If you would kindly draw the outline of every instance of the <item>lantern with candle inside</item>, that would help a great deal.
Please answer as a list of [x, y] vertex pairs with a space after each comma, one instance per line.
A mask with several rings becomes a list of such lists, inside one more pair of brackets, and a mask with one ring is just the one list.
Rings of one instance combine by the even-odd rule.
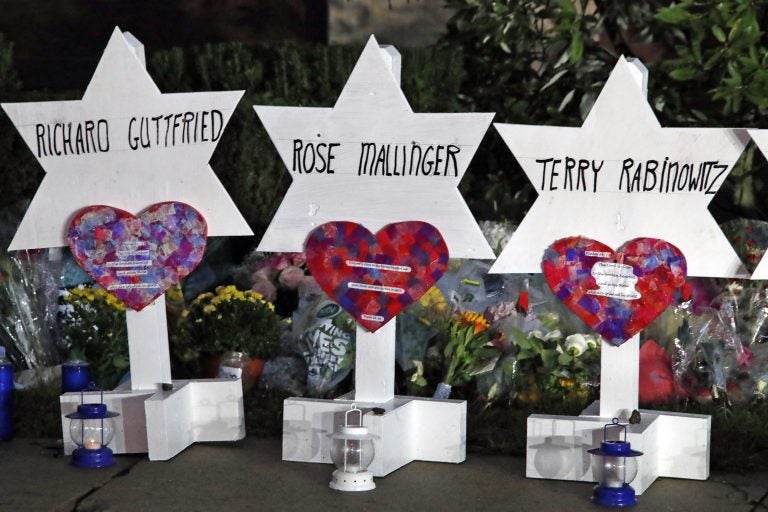
[[[365, 491], [375, 489], [372, 472], [367, 469], [374, 457], [373, 435], [369, 434], [368, 428], [362, 425], [362, 411], [352, 404], [351, 409], [345, 413], [344, 425], [332, 435], [331, 457], [334, 464], [337, 468], [333, 473], [332, 480], [329, 485], [332, 489], [344, 491]], [[357, 412], [357, 424], [350, 423], [352, 417]]]
[[[631, 449], [630, 443], [626, 441], [627, 436], [626, 425], [619, 424], [618, 418], [613, 418], [612, 422], [603, 427], [603, 440], [600, 447], [588, 450], [593, 457], [593, 474], [598, 481], [598, 485], [594, 487], [592, 501], [600, 505], [612, 507], [628, 507], [637, 504], [634, 490], [629, 484], [635, 477], [637, 473], [637, 458], [643, 453]], [[607, 440], [607, 434], [610, 427], [623, 428], [623, 440]]]
[[84, 403], [84, 395], [81, 390], [81, 404], [77, 406], [77, 411], [66, 416], [71, 420], [69, 431], [71, 439], [78, 446], [72, 453], [72, 465], [79, 467], [94, 468], [111, 466], [115, 463], [112, 452], [107, 446], [114, 436], [115, 429], [113, 418], [120, 414], [108, 410], [103, 401], [103, 390], [100, 394], [100, 403]]

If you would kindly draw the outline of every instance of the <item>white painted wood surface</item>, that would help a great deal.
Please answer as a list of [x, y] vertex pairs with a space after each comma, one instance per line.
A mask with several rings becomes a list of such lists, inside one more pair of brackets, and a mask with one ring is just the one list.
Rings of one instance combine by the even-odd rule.
[[167, 324], [165, 295], [161, 295], [154, 302], [139, 312], [126, 308], [126, 318], [131, 374], [131, 390], [159, 390], [162, 384], [171, 382], [171, 374]]
[[[330, 464], [331, 434], [343, 423], [343, 414], [353, 402], [364, 411], [363, 422], [376, 437], [374, 443], [376, 454], [371, 467], [374, 476], [384, 476], [415, 460], [454, 463], [464, 462], [466, 455], [466, 401], [436, 399], [396, 396], [388, 403], [364, 403], [344, 397], [334, 401], [303, 398], [291, 398], [284, 401], [283, 460], [290, 461], [322, 463]], [[372, 406], [384, 409], [384, 414], [376, 415], [371, 410]]]
[[[82, 100], [54, 102], [8, 103], [2, 105], [46, 173], [11, 244], [10, 250], [67, 246], [66, 227], [74, 213], [89, 205], [106, 204], [137, 213], [155, 202], [171, 200], [184, 201], [199, 210], [207, 220], [209, 236], [253, 235], [250, 229], [210, 167], [208, 161], [243, 91], [202, 93], [161, 94], [146, 71], [143, 45], [134, 37], [115, 29]], [[131, 390], [124, 389], [104, 393], [108, 406], [119, 413], [116, 437], [111, 446], [116, 453], [139, 453], [148, 451], [151, 460], [165, 460], [195, 441], [231, 441], [244, 437], [242, 389], [239, 381], [176, 381], [172, 392], [159, 391], [162, 385], [171, 383], [169, 353], [164, 296], [140, 312], [127, 311], [127, 320], [131, 373]], [[61, 396], [62, 429], [68, 454], [74, 447], [68, 439], [69, 420], [64, 417], [81, 401], [79, 392]], [[165, 119], [169, 116], [166, 132], [161, 124]], [[142, 147], [141, 132], [148, 147]], [[147, 120], [142, 133], [141, 118]]]
[[[635, 237], [661, 238], [676, 245], [687, 258], [689, 276], [748, 277], [746, 269], [707, 209], [709, 203], [749, 141], [745, 130], [706, 128], [662, 128], [646, 99], [644, 71], [621, 57], [582, 126], [578, 128], [528, 125], [494, 124], [539, 194], [530, 210], [491, 269], [491, 273], [539, 273], [544, 250], [557, 239], [578, 235], [590, 237], [615, 248]], [[699, 167], [703, 165], [704, 190], [687, 190], [690, 183], [682, 169], [693, 164], [693, 175], [699, 182]], [[684, 189], [667, 193], [667, 176], [677, 176]], [[641, 172], [630, 193], [626, 190], [641, 163]], [[566, 173], [565, 161], [573, 158], [574, 168]], [[667, 172], [670, 168], [670, 163], [678, 163], [678, 174]], [[658, 163], [654, 173], [646, 172], [652, 160]], [[581, 160], [586, 166], [581, 179], [577, 169]], [[561, 161], [552, 173], [554, 160]], [[625, 161], [629, 166], [623, 174]]]
[[396, 333], [396, 326], [397, 316], [374, 333], [357, 324], [356, 330], [355, 353], [355, 400], [362, 402], [384, 403], [394, 399], [395, 363]]
[[[125, 390], [104, 392], [104, 402], [109, 409], [121, 414], [114, 419], [116, 430], [115, 436], [109, 446], [115, 454], [138, 453], [148, 453], [149, 460], [168, 460], [194, 442], [235, 441], [245, 438], [245, 432], [241, 381], [232, 379], [212, 379], [208, 380], [173, 380], [173, 389], [168, 391], [143, 391]], [[60, 395], [61, 417], [65, 454], [69, 455], [77, 447], [68, 436], [70, 421], [65, 415], [75, 411], [82, 398], [78, 391]], [[84, 393], [84, 402], [91, 403], [100, 401], [100, 393]]]
[[[637, 236], [661, 238], [675, 244], [686, 256], [689, 275], [727, 277], [746, 275], [746, 270], [706, 207], [748, 142], [743, 130], [661, 128], [647, 101], [647, 70], [637, 61], [630, 63], [621, 57], [581, 128], [496, 124], [498, 130], [540, 195], [492, 268], [490, 272], [540, 272], [543, 253], [554, 240], [580, 234], [616, 247]], [[593, 481], [588, 450], [600, 445], [602, 426], [616, 416], [626, 421], [639, 402], [639, 334], [618, 347], [602, 341], [600, 399], [578, 417], [533, 415], [528, 418], [526, 476], [536, 478]], [[696, 479], [708, 478], [711, 417], [642, 411], [642, 424], [630, 426], [629, 440], [633, 448], [646, 453], [639, 460], [639, 474], [632, 486], [641, 494], [659, 476]], [[715, 162], [701, 173], [707, 184], [702, 190], [682, 190], [668, 193], [663, 172], [669, 174], [668, 162], [679, 162], [679, 166]], [[564, 165], [568, 157], [575, 163], [569, 174]], [[657, 161], [657, 167], [648, 173], [649, 161]], [[580, 161], [584, 162], [582, 178], [578, 170]], [[559, 168], [553, 168], [555, 159], [561, 161]], [[664, 181], [664, 192], [657, 186]]]
[[[488, 259], [494, 255], [457, 188], [494, 114], [462, 113], [430, 114], [413, 112], [391, 71], [392, 60], [384, 57], [372, 35], [333, 108], [256, 106], [255, 110], [275, 145], [293, 181], [258, 247], [262, 251], [302, 251], [307, 234], [314, 228], [326, 222], [343, 220], [358, 222], [373, 232], [392, 222], [416, 220], [432, 223], [442, 232], [452, 257]], [[389, 174], [403, 173], [402, 162], [407, 161], [405, 175], [385, 175], [385, 161], [389, 163]], [[371, 172], [380, 157], [376, 175], [359, 174], [361, 167]], [[429, 176], [415, 171], [429, 167]], [[376, 146], [362, 146], [369, 142]]]
[[[223, 131], [244, 91], [162, 94], [144, 68], [135, 37], [129, 40], [116, 28], [81, 100], [19, 103], [2, 103], [3, 108], [46, 173], [8, 250], [67, 246], [65, 229], [72, 216], [83, 207], [96, 204], [105, 204], [136, 213], [157, 202], [172, 200], [185, 202], [199, 210], [207, 221], [210, 236], [236, 236], [253, 234], [216, 176], [207, 164], [220, 138], [204, 141]], [[186, 125], [189, 143], [182, 142], [184, 126], [175, 128], [176, 139], [174, 144], [174, 119], [181, 123], [183, 118], [170, 118], [167, 142], [164, 118], [154, 122], [153, 117], [207, 111], [205, 120], [210, 125], [214, 110], [221, 113], [207, 130], [202, 130], [203, 114], [198, 115], [198, 138], [193, 140], [194, 125], [192, 121]], [[140, 133], [142, 117], [148, 119], [145, 142], [152, 147], [132, 149], [132, 139]], [[79, 148], [76, 142], [77, 126], [84, 130], [91, 121], [95, 127]], [[69, 145], [64, 142], [64, 129], [73, 126]], [[80, 148], [96, 150], [74, 155]]]
[[[766, 158], [768, 158], [768, 130], [764, 129], [750, 129], [748, 131], [749, 135]], [[763, 280], [768, 279], [768, 258], [764, 253], [763, 257], [755, 269], [751, 276], [751, 279], [758, 280]]]
[[[372, 36], [333, 108], [255, 107], [294, 180], [258, 248], [262, 251], [301, 251], [308, 233], [323, 222], [344, 220], [359, 222], [374, 232], [393, 221], [418, 220], [432, 223], [442, 232], [452, 257], [492, 258], [493, 253], [456, 188], [491, 120], [493, 114], [414, 114], [400, 89], [400, 55], [392, 46], [380, 48]], [[466, 405], [465, 401], [420, 399], [394, 396], [396, 318], [374, 333], [357, 327], [354, 400], [361, 406], [385, 408], [384, 415], [365, 414], [365, 423], [377, 437], [375, 458], [371, 470], [380, 477], [414, 460], [462, 462], [466, 451]], [[330, 463], [330, 438], [342, 412], [353, 402], [341, 400], [287, 399], [284, 403], [283, 460]], [[441, 146], [444, 170], [447, 145], [455, 145], [455, 176], [409, 176], [357, 175], [363, 142], [375, 143], [379, 147], [434, 147]], [[325, 166], [331, 160], [333, 175], [326, 166], [321, 174], [311, 164], [314, 152], [308, 154], [307, 166], [294, 160], [295, 145], [327, 148], [335, 143], [332, 161], [325, 152]]]
[[[661, 413], [649, 410], [641, 410], [641, 424], [629, 426], [627, 438], [633, 449], [643, 452], [643, 456], [638, 457], [638, 475], [631, 484], [638, 494], [642, 494], [657, 478], [663, 477], [705, 480], [709, 477], [709, 448], [711, 425], [711, 416], [676, 413]], [[603, 426], [611, 420], [596, 415], [601, 404], [595, 403], [578, 417], [543, 415], [535, 414], [528, 417], [527, 428], [526, 477], [537, 478], [595, 482], [591, 466], [591, 456], [586, 450], [598, 447], [603, 438]]]
[[633, 410], [638, 409], [639, 391], [639, 333], [617, 347], [601, 339], [600, 408], [600, 416], [604, 418], [619, 418], [628, 419]]

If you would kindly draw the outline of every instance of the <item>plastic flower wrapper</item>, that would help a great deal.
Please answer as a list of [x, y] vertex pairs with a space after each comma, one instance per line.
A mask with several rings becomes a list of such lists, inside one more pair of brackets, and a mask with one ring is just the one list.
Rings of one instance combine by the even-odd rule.
[[540, 329], [524, 332], [521, 326], [531, 322], [512, 315], [495, 326], [499, 334], [492, 342], [501, 350], [501, 355], [491, 373], [478, 379], [478, 390], [489, 402], [506, 397], [522, 404], [530, 404], [538, 401], [543, 397], [557, 400], [571, 398], [585, 399], [591, 386], [595, 386], [599, 373], [599, 341], [596, 335], [577, 333], [565, 337], [559, 327], [561, 323], [559, 314], [542, 312], [535, 316]]
[[[310, 278], [306, 274], [306, 261], [303, 253], [276, 253], [270, 254], [253, 251], [235, 271], [235, 279], [241, 285], [261, 294], [266, 300], [276, 302], [279, 310], [284, 302], [286, 307], [292, 308], [296, 307], [295, 299], [297, 290], [304, 280]], [[285, 292], [286, 297], [281, 297], [281, 292]]]
[[501, 276], [489, 274], [490, 264], [484, 261], [472, 260], [450, 260], [449, 266], [446, 272], [436, 284], [442, 294], [454, 307], [467, 311], [481, 312], [498, 300], [502, 287]]
[[21, 251], [11, 254], [5, 253], [0, 261], [0, 340], [7, 349], [12, 361], [20, 368], [36, 369], [60, 363], [57, 341], [57, 326], [59, 283], [61, 268], [61, 249], [50, 249], [35, 251]]
[[[447, 329], [451, 314], [451, 306], [437, 287], [432, 287], [415, 303], [400, 313], [397, 317], [396, 360], [401, 369], [406, 373], [415, 370], [417, 364], [421, 366], [420, 376], [424, 373], [423, 363], [429, 342], [442, 330]], [[418, 376], [412, 382], [417, 385], [421, 383]]]
[[484, 236], [488, 242], [495, 254], [499, 255], [506, 245], [514, 232], [515, 226], [505, 222], [491, 221], [485, 220], [487, 221], [480, 221], [479, 225]]
[[747, 370], [751, 360], [751, 353], [742, 343], [737, 333], [733, 332], [730, 320], [724, 319], [718, 310], [713, 309], [690, 318], [691, 342], [684, 348], [687, 352], [686, 357], [690, 364], [686, 373], [682, 375], [681, 385], [691, 396], [700, 401], [728, 397], [729, 391], [735, 396], [741, 393], [736, 388], [736, 383]]
[[322, 396], [336, 387], [350, 372], [354, 365], [355, 343], [355, 323], [353, 318], [324, 294], [312, 292], [300, 298], [299, 308], [294, 312], [292, 326], [293, 352], [301, 355], [307, 366], [307, 394], [311, 396]]
[[435, 391], [434, 398], [445, 399], [449, 397], [452, 387], [466, 383], [476, 376], [492, 370], [498, 357], [498, 352], [489, 341], [488, 321], [482, 314], [470, 311], [463, 312], [457, 311], [451, 321], [448, 339], [441, 348], [441, 352], [443, 359], [443, 376]]

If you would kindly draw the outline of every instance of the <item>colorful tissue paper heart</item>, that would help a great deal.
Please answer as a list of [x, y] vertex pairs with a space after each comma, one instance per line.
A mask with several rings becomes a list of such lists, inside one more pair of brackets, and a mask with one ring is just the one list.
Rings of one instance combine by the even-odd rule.
[[137, 311], [141, 310], [192, 271], [202, 259], [207, 239], [207, 224], [199, 212], [189, 205], [178, 202], [163, 202], [151, 206], [137, 216], [125, 211], [105, 205], [90, 206], [79, 211], [70, 223], [68, 231], [69, 246], [75, 259], [95, 281], [129, 307]]
[[406, 307], [417, 300], [439, 280], [446, 270], [449, 256], [447, 247], [438, 229], [427, 223], [416, 221], [399, 222], [385, 226], [375, 236], [361, 224], [341, 221], [323, 224], [310, 233], [305, 244], [307, 266], [321, 288], [364, 327], [374, 333]]
[[611, 343], [618, 346], [639, 332], [650, 323], [671, 304], [686, 282], [686, 261], [680, 250], [666, 241], [652, 238], [637, 238], [629, 241], [616, 251], [602, 243], [588, 238], [570, 237], [555, 242], [545, 251], [542, 266], [546, 281], [556, 297], [575, 313], [590, 327]]

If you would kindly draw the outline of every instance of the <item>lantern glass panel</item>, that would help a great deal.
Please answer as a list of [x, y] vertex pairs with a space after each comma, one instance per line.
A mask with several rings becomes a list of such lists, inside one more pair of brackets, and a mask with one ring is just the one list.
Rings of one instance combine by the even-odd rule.
[[109, 444], [113, 437], [115, 432], [113, 418], [97, 418], [95, 419], [73, 419], [70, 423], [70, 435], [73, 441], [79, 446], [88, 449], [99, 449]]
[[601, 485], [613, 488], [621, 488], [626, 483], [628, 484], [634, 480], [638, 470], [636, 457], [597, 456], [593, 458], [593, 471], [595, 477]]
[[368, 439], [361, 440], [357, 439], [334, 439], [332, 444], [331, 457], [335, 466], [345, 472], [350, 473], [355, 473], [365, 471], [371, 463], [374, 457], [374, 449], [372, 440]]

